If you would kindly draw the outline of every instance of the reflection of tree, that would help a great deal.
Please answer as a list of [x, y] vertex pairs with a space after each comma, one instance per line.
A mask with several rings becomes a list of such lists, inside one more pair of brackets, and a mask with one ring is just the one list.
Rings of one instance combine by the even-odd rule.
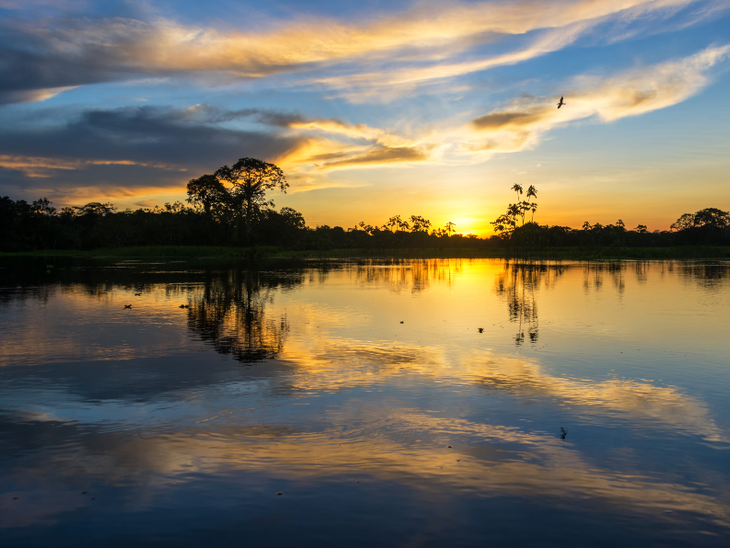
[[597, 263], [586, 263], [582, 265], [584, 279], [583, 286], [587, 293], [592, 287], [597, 291], [601, 291], [603, 287], [604, 278], [607, 273], [610, 276], [614, 286], [620, 296], [625, 291], [625, 282], [624, 273], [630, 264], [636, 273], [638, 282], [642, 283], [646, 282], [647, 268], [646, 263], [636, 262], [614, 261]]
[[515, 336], [515, 342], [519, 347], [525, 340], [525, 328], [530, 342], [536, 344], [539, 334], [539, 324], [535, 293], [541, 284], [552, 286], [556, 280], [564, 271], [565, 267], [558, 265], [515, 263], [507, 262], [505, 266], [505, 270], [496, 277], [495, 292], [507, 301], [510, 321], [518, 324], [518, 330]]
[[462, 272], [463, 267], [460, 260], [445, 259], [417, 259], [401, 260], [397, 259], [384, 261], [359, 261], [355, 271], [358, 283], [379, 283], [389, 285], [395, 293], [410, 287], [411, 293], [418, 293], [429, 288], [431, 282], [438, 282], [450, 285], [457, 275]]
[[690, 281], [694, 282], [698, 285], [705, 288], [712, 289], [719, 285], [730, 277], [730, 263], [724, 261], [720, 262], [684, 263], [680, 271], [680, 276]]
[[285, 313], [277, 318], [266, 318], [266, 307], [272, 303], [274, 294], [277, 288], [286, 288], [301, 284], [303, 280], [301, 273], [276, 274], [247, 271], [231, 270], [222, 275], [206, 278], [202, 294], [193, 297], [188, 313], [188, 327], [204, 341], [212, 345], [219, 353], [232, 355], [236, 360], [248, 363], [274, 358], [282, 349], [289, 327]]

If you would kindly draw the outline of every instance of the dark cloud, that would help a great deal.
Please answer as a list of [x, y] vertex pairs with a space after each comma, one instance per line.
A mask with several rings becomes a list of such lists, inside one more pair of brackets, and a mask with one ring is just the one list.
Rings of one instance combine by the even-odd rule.
[[[9, 194], [11, 189], [50, 188], [81, 186], [123, 186], [127, 188], [172, 185], [233, 162], [242, 157], [249, 156], [271, 161], [296, 148], [303, 140], [290, 136], [278, 135], [275, 130], [248, 131], [221, 127], [215, 122], [245, 116], [259, 116], [265, 119], [271, 112], [251, 110], [245, 113], [229, 113], [220, 109], [208, 109], [207, 113], [194, 109], [145, 106], [105, 110], [85, 110], [65, 123], [42, 129], [37, 128], [7, 127], [0, 129], [0, 158], [37, 158], [82, 163], [74, 169], [48, 169], [49, 177], [29, 177], [23, 169], [8, 168], [12, 162], [5, 162], [5, 168], [0, 167], [0, 194]], [[98, 165], [100, 161], [133, 163], [138, 165]]]
[[104, 47], [100, 44], [78, 48], [71, 38], [75, 27], [54, 31], [47, 29], [32, 28], [25, 22], [9, 19], [0, 25], [0, 104], [39, 100], [46, 90], [112, 81], [120, 77], [113, 68], [119, 64], [120, 49]]
[[265, 125], [283, 128], [290, 127], [294, 124], [306, 122], [310, 120], [297, 112], [289, 112], [270, 109], [251, 108], [247, 109], [230, 110], [207, 104], [202, 104], [186, 110], [178, 112], [179, 119], [185, 121], [198, 121], [206, 123], [222, 123], [230, 121], [248, 118]]
[[76, 17], [64, 16], [36, 21], [8, 17], [0, 21], [0, 104], [34, 101], [47, 97], [54, 90], [85, 85], [129, 80], [142, 77], [188, 76], [200, 72], [225, 74], [235, 79], [254, 78], [289, 70], [301, 64], [260, 58], [260, 53], [244, 51], [222, 53], [221, 48], [214, 47], [208, 50], [204, 44], [192, 45], [178, 35], [183, 32], [194, 33], [196, 29], [143, 21], [128, 13], [129, 17], [119, 16]]
[[27, 130], [6, 128], [0, 132], [0, 154], [115, 160], [132, 160], [142, 162], [160, 162], [184, 165], [217, 165], [222, 161], [231, 161], [245, 155], [267, 158], [277, 157], [297, 144], [295, 138], [279, 136], [271, 132], [238, 130], [221, 127], [190, 115], [189, 109], [176, 109], [165, 107], [144, 106], [105, 110], [86, 110], [65, 125], [42, 129]]

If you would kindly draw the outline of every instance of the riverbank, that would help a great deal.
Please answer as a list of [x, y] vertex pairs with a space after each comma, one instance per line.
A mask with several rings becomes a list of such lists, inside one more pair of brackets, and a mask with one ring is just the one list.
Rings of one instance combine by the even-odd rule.
[[546, 248], [538, 250], [519, 250], [504, 248], [441, 248], [371, 249], [294, 250], [272, 247], [247, 248], [219, 246], [146, 246], [140, 247], [106, 248], [91, 250], [44, 250], [4, 253], [0, 253], [0, 257], [70, 257], [108, 259], [143, 259], [147, 258], [188, 259], [228, 258], [233, 259], [263, 258], [270, 259], [339, 259], [380, 258], [426, 259], [435, 258], [518, 258], [540, 260], [601, 260], [626, 259], [730, 259], [730, 247], [722, 246], [630, 247], [621, 248], [609, 247], [584, 248], [580, 247], [558, 248]]

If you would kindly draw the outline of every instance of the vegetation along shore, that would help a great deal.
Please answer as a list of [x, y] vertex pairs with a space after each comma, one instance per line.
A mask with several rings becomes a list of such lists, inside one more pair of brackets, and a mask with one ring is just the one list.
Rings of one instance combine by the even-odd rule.
[[113, 204], [96, 202], [58, 209], [46, 197], [30, 202], [0, 197], [0, 252], [6, 254], [81, 254], [87, 256], [131, 257], [248, 257], [252, 256], [309, 258], [386, 257], [526, 257], [560, 259], [663, 258], [730, 258], [730, 213], [715, 207], [681, 215], [667, 231], [650, 231], [642, 224], [630, 230], [621, 220], [605, 225], [586, 221], [581, 228], [553, 225], [542, 225], [535, 221], [537, 190], [533, 185], [525, 191], [518, 183], [513, 186], [517, 199], [493, 223], [495, 234], [487, 237], [459, 233], [453, 222], [437, 228], [423, 215], [393, 216], [381, 225], [371, 225], [363, 221], [351, 227], [309, 226], [300, 212], [286, 206], [277, 211], [267, 192], [275, 189], [285, 192], [288, 185], [282, 171], [274, 165], [251, 158], [242, 158], [235, 164], [191, 180], [187, 186], [187, 201], [148, 208], [119, 211]]

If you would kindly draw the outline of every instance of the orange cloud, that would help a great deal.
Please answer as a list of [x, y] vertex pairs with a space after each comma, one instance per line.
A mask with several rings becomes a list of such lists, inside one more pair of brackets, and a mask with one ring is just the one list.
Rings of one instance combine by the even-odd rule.
[[406, 50], [402, 55], [410, 57], [414, 48], [430, 50], [427, 57], [437, 60], [472, 47], [473, 43], [487, 41], [486, 33], [523, 34], [539, 29], [562, 28], [579, 23], [591, 22], [632, 9], [637, 14], [690, 5], [693, 0], [585, 0], [547, 3], [531, 1], [466, 4], [456, 3], [438, 6], [421, 4], [392, 17], [382, 17], [364, 24], [350, 25], [327, 19], [310, 19], [302, 23], [282, 24], [265, 33], [221, 33], [211, 29], [189, 28], [167, 21], [161, 21], [151, 27], [135, 22], [115, 20], [104, 28], [87, 28], [79, 38], [83, 41], [105, 41], [116, 33], [131, 35], [146, 46], [143, 53], [142, 48], [131, 48], [126, 60], [131, 64], [190, 70], [234, 70], [243, 76], [259, 77], [273, 72], [288, 71], [307, 64], [337, 61], [360, 56], [391, 55], [393, 51]]
[[[286, 125], [296, 132], [309, 134], [309, 138], [297, 140], [296, 146], [276, 159], [277, 164], [285, 168], [297, 178], [307, 177], [310, 173], [357, 167], [373, 167], [388, 164], [423, 162], [431, 159], [434, 145], [421, 143], [384, 130], [361, 124], [349, 124], [339, 120], [327, 119], [295, 120]], [[310, 189], [334, 186], [330, 183], [323, 185], [308, 185]]]
[[[310, 77], [310, 82], [355, 93], [368, 93], [367, 89], [409, 84], [453, 77], [502, 65], [518, 63], [565, 47], [596, 25], [610, 18], [630, 19], [651, 14], [659, 15], [693, 4], [696, 0], [565, 0], [547, 3], [524, 0], [516, 2], [449, 3], [445, 4], [418, 3], [403, 12], [354, 24], [321, 18], [307, 18], [302, 21], [274, 24], [268, 30], [256, 32], [222, 32], [214, 29], [182, 25], [163, 18], [152, 23], [120, 18], [86, 24], [81, 22], [66, 30], [34, 29], [34, 38], [47, 41], [48, 47], [66, 58], [70, 52], [87, 66], [106, 65], [118, 69], [121, 78], [130, 72], [165, 74], [177, 72], [224, 72], [234, 79], [260, 78], [279, 73], [293, 74], [298, 86], [302, 84], [300, 74], [336, 66], [340, 74]], [[449, 61], [479, 45], [492, 42], [504, 35], [524, 36], [537, 30], [542, 34], [512, 51], [475, 60]], [[369, 73], [347, 68], [346, 63], [364, 61], [376, 66], [381, 62], [386, 64]], [[108, 79], [108, 71], [90, 78]], [[33, 92], [42, 94], [25, 100], [41, 100], [44, 92]]]
[[178, 171], [186, 171], [185, 168], [159, 163], [151, 163], [128, 160], [107, 160], [54, 158], [12, 155], [0, 155], [0, 168], [18, 171], [31, 178], [51, 178], [56, 170], [78, 170], [94, 165], [118, 165], [152, 167], [159, 169]]

